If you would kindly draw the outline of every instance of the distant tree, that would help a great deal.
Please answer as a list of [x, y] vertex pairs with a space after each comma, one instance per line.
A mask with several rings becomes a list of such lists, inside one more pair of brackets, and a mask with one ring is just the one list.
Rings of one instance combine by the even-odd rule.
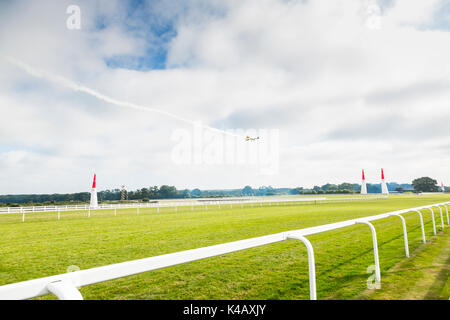
[[149, 193], [149, 189], [145, 188], [143, 188], [140, 190], [140, 194], [143, 199], [145, 198], [149, 198], [150, 194]]
[[242, 190], [242, 195], [248, 196], [253, 195], [254, 191], [253, 193], [253, 190], [251, 186], [245, 186]]
[[367, 192], [370, 193], [381, 193], [381, 184], [373, 184], [367, 183]]
[[191, 195], [189, 190], [188, 189], [184, 189], [184, 190], [179, 191], [179, 197], [182, 198], [191, 198]]
[[439, 191], [439, 189], [437, 185], [437, 181], [429, 177], [422, 177], [416, 179], [412, 181], [412, 185], [413, 185], [415, 191], [420, 192], [435, 192]]
[[323, 185], [321, 188], [322, 190], [327, 191], [331, 191], [338, 190], [338, 186], [334, 184], [326, 183], [328, 184]]
[[148, 197], [151, 199], [157, 199], [159, 196], [159, 188], [157, 186], [153, 186], [148, 188]]
[[178, 192], [175, 186], [162, 185], [159, 190], [159, 198], [167, 199], [174, 198], [178, 197]]
[[354, 189], [353, 184], [349, 183], [343, 183], [339, 185], [338, 184], [338, 189], [341, 190], [352, 190]]
[[304, 190], [303, 187], [298, 187], [290, 190], [290, 194], [295, 195], [302, 194], [303, 190]]

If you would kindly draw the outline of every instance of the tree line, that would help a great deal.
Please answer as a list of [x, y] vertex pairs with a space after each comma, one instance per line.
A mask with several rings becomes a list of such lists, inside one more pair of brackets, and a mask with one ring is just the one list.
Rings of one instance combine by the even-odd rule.
[[[299, 187], [295, 188], [274, 188], [271, 186], [262, 186], [258, 188], [254, 188], [247, 186], [241, 189], [225, 189], [211, 190], [189, 189], [177, 190], [176, 186], [163, 185], [159, 187], [155, 186], [126, 192], [126, 201], [155, 201], [159, 199], [204, 198], [227, 197], [254, 196], [261, 196], [311, 194], [331, 194], [335, 193], [344, 194], [360, 193], [361, 184], [350, 183], [334, 184], [327, 183], [327, 184], [310, 188]], [[89, 203], [90, 197], [89, 191], [69, 194], [38, 194], [16, 195], [0, 195], [0, 205], [4, 206], [25, 205], [79, 204]], [[441, 191], [436, 180], [428, 177], [423, 177], [413, 180], [412, 184], [400, 184], [393, 182], [387, 184], [389, 192], [395, 191], [400, 192], [408, 191], [423, 192], [434, 192]], [[118, 189], [98, 191], [98, 198], [100, 202], [113, 202], [121, 200], [121, 190]], [[367, 189], [368, 193], [381, 193], [381, 184], [373, 184], [367, 183]], [[447, 186], [445, 191], [449, 191]]]
[[[253, 190], [249, 185], [241, 189], [228, 189], [210, 190], [190, 189], [179, 190], [174, 186], [163, 185], [159, 187], [155, 186], [129, 191], [126, 192], [126, 201], [148, 201], [162, 199], [200, 198], [232, 197], [249, 196], [266, 196], [287, 194], [291, 193], [292, 188], [274, 188], [270, 186], [263, 186]], [[0, 205], [8, 206], [21, 205], [40, 205], [67, 204], [81, 204], [90, 202], [90, 192], [81, 192], [70, 194], [37, 194], [15, 195], [0, 195]], [[97, 192], [98, 200], [102, 202], [113, 202], [121, 200], [122, 194], [120, 189], [115, 189], [101, 191]]]

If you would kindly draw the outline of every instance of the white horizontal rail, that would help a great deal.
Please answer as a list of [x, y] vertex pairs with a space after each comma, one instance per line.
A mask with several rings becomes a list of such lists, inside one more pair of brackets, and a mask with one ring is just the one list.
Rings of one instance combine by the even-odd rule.
[[[314, 261], [312, 248], [304, 241], [305, 237], [311, 235], [351, 226], [357, 223], [368, 224], [371, 228], [373, 237], [375, 261], [377, 268], [377, 279], [380, 279], [377, 247], [375, 230], [369, 222], [414, 211], [418, 211], [440, 205], [447, 206], [450, 202], [442, 203], [395, 211], [367, 217], [354, 219], [313, 227], [285, 232], [210, 246], [141, 259], [67, 273], [0, 286], [0, 300], [6, 300], [27, 299], [53, 293], [61, 299], [67, 298], [72, 299], [79, 297], [75, 290], [80, 287], [154, 270], [229, 253], [295, 238], [303, 241], [307, 246], [310, 265], [310, 275], [315, 274], [315, 270], [311, 265]], [[310, 299], [316, 298], [315, 285], [315, 280], [310, 278]], [[311, 284], [312, 279], [314, 284]]]

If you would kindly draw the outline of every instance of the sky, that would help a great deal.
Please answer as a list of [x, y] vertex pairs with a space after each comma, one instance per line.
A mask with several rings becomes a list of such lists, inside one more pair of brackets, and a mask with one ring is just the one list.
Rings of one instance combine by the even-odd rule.
[[[388, 182], [410, 183], [416, 177], [429, 176], [450, 186], [450, 0], [200, 0], [182, 1], [57, 0], [25, 1], [0, 1], [0, 194], [37, 193], [60, 193], [88, 191], [95, 171], [99, 189], [115, 189], [125, 185], [129, 190], [163, 184], [173, 185], [180, 189], [220, 189], [267, 186], [280, 187], [310, 187], [327, 183], [360, 182], [361, 169], [365, 169], [367, 183], [379, 183], [382, 167]], [[80, 16], [68, 9], [71, 5], [79, 8]], [[69, 22], [79, 21], [79, 29]], [[246, 135], [258, 139], [246, 141]]]

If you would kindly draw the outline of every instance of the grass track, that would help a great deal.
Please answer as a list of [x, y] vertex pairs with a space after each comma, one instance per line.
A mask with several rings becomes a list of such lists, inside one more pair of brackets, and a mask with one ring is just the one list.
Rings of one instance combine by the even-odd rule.
[[[174, 213], [174, 208], [165, 208], [158, 213], [153, 209], [141, 209], [138, 217], [135, 209], [119, 210], [116, 218], [111, 210], [93, 212], [91, 217], [87, 218], [87, 212], [63, 213], [60, 221], [56, 220], [56, 213], [39, 213], [27, 215], [26, 222], [22, 224], [20, 214], [0, 215], [0, 285], [66, 272], [68, 266], [76, 265], [83, 269], [269, 234], [289, 230], [297, 229], [449, 200], [449, 195], [423, 195], [419, 196], [391, 196], [389, 200], [337, 203], [314, 205], [298, 205], [243, 208], [234, 206], [232, 210], [225, 206], [192, 211], [189, 206]], [[106, 282], [82, 288], [81, 292], [86, 299], [309, 299], [309, 292], [306, 249], [298, 241], [291, 240], [278, 243]], [[367, 226], [358, 225], [309, 237], [316, 253], [317, 291], [319, 299], [357, 299], [366, 289], [367, 267], [373, 264], [371, 235]], [[401, 224], [398, 218], [394, 217], [373, 222], [377, 230], [382, 276], [405, 259]], [[411, 254], [421, 246], [420, 222], [416, 213], [405, 214]], [[423, 212], [427, 239], [432, 235], [431, 214]], [[436, 214], [436, 229], [440, 232], [440, 216]]]
[[385, 276], [381, 290], [366, 290], [358, 297], [361, 299], [379, 299], [388, 300], [395, 299], [399, 300], [420, 299], [443, 299], [447, 300], [450, 296], [450, 229], [446, 228], [441, 234], [432, 237], [427, 245], [421, 245], [409, 259], [405, 259], [389, 270]]

